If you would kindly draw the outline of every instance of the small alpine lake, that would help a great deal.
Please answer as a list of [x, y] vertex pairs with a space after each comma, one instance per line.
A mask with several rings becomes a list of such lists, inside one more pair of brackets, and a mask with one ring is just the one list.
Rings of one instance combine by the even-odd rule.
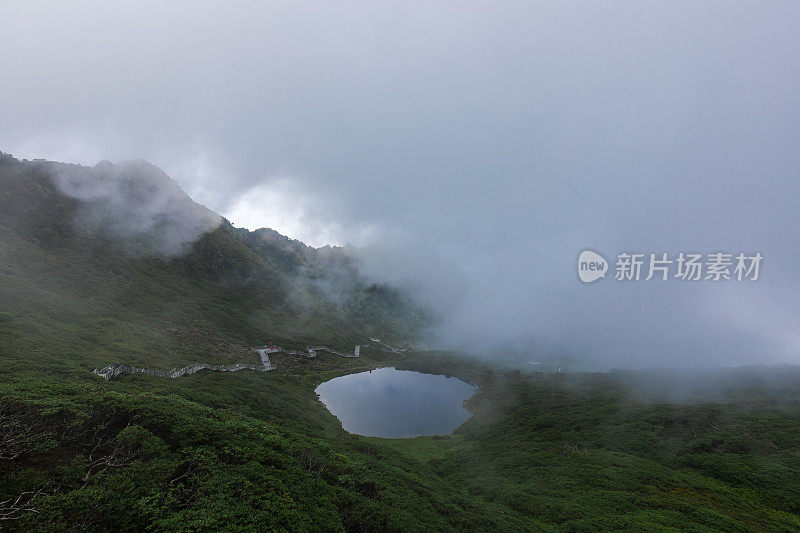
[[367, 436], [393, 438], [406, 438], [427, 435], [448, 435], [472, 415], [463, 404], [477, 391], [477, 387], [453, 377], [387, 368], [379, 368], [374, 370], [334, 378], [319, 385], [315, 390], [325, 407], [341, 421], [343, 429], [350, 433]]

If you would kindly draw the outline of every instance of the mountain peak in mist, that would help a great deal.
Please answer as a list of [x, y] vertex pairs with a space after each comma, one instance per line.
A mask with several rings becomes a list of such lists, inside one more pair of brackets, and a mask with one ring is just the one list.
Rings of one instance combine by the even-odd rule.
[[[28, 247], [48, 257], [28, 261], [32, 264], [71, 264], [68, 268], [82, 270], [89, 279], [109, 276], [117, 283], [124, 283], [116, 277], [138, 276], [132, 270], [143, 274], [132, 295], [161, 290], [162, 282], [153, 283], [154, 272], [176, 286], [189, 281], [203, 295], [220, 293], [238, 302], [234, 308], [225, 307], [225, 316], [237, 315], [236, 335], [252, 335], [254, 341], [263, 338], [269, 328], [269, 338], [293, 338], [286, 332], [317, 331], [315, 337], [352, 340], [372, 336], [406, 342], [417, 335], [428, 319], [427, 312], [395, 289], [363, 275], [351, 250], [334, 247], [315, 249], [266, 227], [255, 231], [235, 227], [224, 218], [194, 201], [158, 167], [142, 160], [115, 164], [104, 160], [92, 167], [39, 160], [29, 161], [2, 155], [0, 159], [0, 240], [7, 239], [6, 256], [24, 256]], [[101, 264], [101, 273], [87, 274]], [[30, 281], [11, 280], [21, 287]], [[33, 285], [43, 282], [32, 275]]]
[[223, 220], [219, 215], [191, 200], [176, 182], [157, 166], [142, 160], [133, 160], [116, 164], [103, 160], [93, 167], [86, 167], [75, 165], [56, 165], [53, 170], [54, 181], [62, 193], [79, 202], [74, 222], [80, 231], [90, 234], [103, 234], [122, 244], [125, 250], [136, 255], [172, 256], [180, 254], [203, 234], [216, 228]]

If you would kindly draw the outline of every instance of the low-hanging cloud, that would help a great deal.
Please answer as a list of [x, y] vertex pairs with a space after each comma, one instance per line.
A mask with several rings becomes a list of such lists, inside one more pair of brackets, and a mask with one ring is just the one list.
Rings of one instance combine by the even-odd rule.
[[[798, 221], [800, 151], [800, 54], [800, 6], [795, 2], [611, 2], [595, 3], [442, 3], [321, 5], [179, 2], [108, 6], [102, 2], [40, 9], [22, 3], [7, 13], [0, 43], [1, 75], [7, 89], [0, 103], [0, 147], [14, 155], [81, 162], [145, 158], [168, 170], [195, 199], [243, 226], [270, 225], [315, 244], [351, 242], [361, 246], [362, 270], [372, 278], [401, 285], [440, 312], [442, 323], [429, 343], [533, 361], [562, 356], [592, 367], [733, 365], [758, 362], [800, 362], [800, 313], [798, 309], [800, 245], [791, 233]], [[575, 270], [576, 254], [588, 247], [612, 259], [617, 252], [762, 252], [764, 260], [761, 278], [753, 283], [579, 283]]]
[[213, 230], [222, 222], [222, 218], [208, 209], [194, 202], [185, 194], [177, 183], [169, 178], [160, 168], [143, 161], [130, 161], [115, 165], [105, 160], [91, 168], [75, 165], [58, 165], [53, 173], [57, 185], [64, 194], [79, 201], [74, 224], [81, 232], [109, 237], [125, 252], [135, 255], [175, 256], [186, 251], [189, 246], [205, 233]]

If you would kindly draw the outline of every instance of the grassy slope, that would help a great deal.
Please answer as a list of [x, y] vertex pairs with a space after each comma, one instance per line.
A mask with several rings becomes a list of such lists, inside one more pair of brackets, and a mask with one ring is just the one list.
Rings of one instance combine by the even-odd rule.
[[[786, 379], [786, 386], [780, 389], [765, 385], [757, 369], [738, 378], [717, 402], [657, 402], [641, 399], [628, 378], [618, 375], [563, 375], [475, 374], [475, 370], [455, 363], [449, 371], [471, 375], [483, 385], [470, 404], [476, 415], [459, 429], [459, 438], [430, 450], [430, 442], [401, 442], [396, 445], [410, 455], [428, 459], [442, 476], [485, 500], [501, 503], [520, 513], [529, 514], [568, 530], [628, 529], [793, 530], [799, 529], [800, 463], [800, 373], [795, 369], [778, 370]], [[448, 368], [439, 361], [411, 365], [420, 369]], [[646, 375], [633, 375], [633, 381], [659, 385]], [[716, 371], [704, 371], [711, 379]]]
[[[294, 254], [251, 245], [248, 236], [226, 226], [203, 238], [188, 255], [176, 260], [129, 259], [107, 250], [107, 243], [81, 241], [71, 233], [68, 216], [73, 206], [29, 168], [0, 186], [0, 289], [0, 501], [19, 496], [38, 512], [21, 511], [19, 520], [0, 522], [0, 527], [113, 530], [225, 528], [391, 530], [471, 529], [476, 530], [799, 530], [800, 376], [788, 371], [782, 388], [771, 392], [756, 381], [733, 385], [715, 403], [644, 401], [630, 391], [629, 379], [621, 375], [521, 375], [438, 354], [393, 355], [369, 352], [355, 362], [324, 355], [315, 360], [278, 358], [276, 372], [201, 373], [172, 381], [141, 375], [103, 383], [90, 374], [91, 368], [117, 360], [166, 368], [200, 360], [242, 360], [248, 344], [271, 339], [298, 346], [319, 341], [346, 347], [381, 327], [370, 319], [374, 311], [385, 328], [398, 304], [397, 296], [380, 288], [364, 290], [343, 309], [321, 298], [299, 310], [283, 297], [293, 278]], [[317, 384], [333, 376], [383, 364], [450, 373], [479, 384], [482, 390], [469, 404], [475, 415], [451, 437], [390, 440], [348, 436], [312, 393]], [[255, 271], [260, 282], [246, 283]]]
[[[52, 414], [57, 423], [30, 424], [28, 452], [8, 465], [0, 480], [4, 496], [41, 488], [45, 492], [35, 500], [39, 514], [29, 513], [21, 524], [85, 524], [100, 528], [259, 526], [340, 529], [604, 530], [608, 529], [717, 530], [791, 530], [799, 528], [798, 406], [765, 393], [749, 403], [650, 404], [631, 400], [614, 376], [516, 375], [432, 355], [416, 354], [397, 362], [394, 356], [376, 354], [358, 361], [324, 358], [268, 373], [199, 374], [173, 381], [137, 375], [106, 383], [86, 379], [51, 380], [29, 371], [3, 375], [3, 404], [24, 415], [26, 408]], [[451, 437], [388, 440], [347, 435], [312, 393], [317, 383], [339, 374], [390, 363], [422, 370], [443, 370], [480, 383], [481, 391], [469, 404], [475, 415]], [[98, 433], [108, 439], [95, 455], [111, 455], [124, 444], [135, 452], [129, 460], [94, 473], [87, 458]]]
[[[344, 301], [334, 302], [318, 289], [313, 278], [326, 276], [328, 263], [316, 251], [273, 234], [261, 239], [259, 234], [235, 229], [226, 222], [201, 238], [183, 255], [173, 258], [131, 256], [102, 234], [84, 235], [73, 226], [78, 203], [60, 193], [50, 176], [60, 168], [47, 162], [31, 163], [0, 156], [0, 303], [1, 352], [9, 365], [39, 365], [42, 371], [79, 372], [116, 361], [165, 368], [201, 361], [222, 362], [252, 358], [246, 347], [270, 341], [301, 349], [308, 342], [329, 344], [349, 349], [372, 334], [394, 341], [405, 341], [425, 316], [393, 290], [354, 279]], [[354, 269], [347, 264], [336, 268], [354, 275]], [[328, 249], [326, 255], [346, 261]]]

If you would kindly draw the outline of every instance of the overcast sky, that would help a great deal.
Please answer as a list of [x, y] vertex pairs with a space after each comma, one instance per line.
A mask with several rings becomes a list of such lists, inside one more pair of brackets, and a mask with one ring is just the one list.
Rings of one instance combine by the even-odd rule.
[[[267, 226], [314, 245], [350, 243], [364, 247], [365, 270], [375, 278], [405, 285], [444, 314], [437, 339], [493, 355], [515, 345], [529, 347], [532, 361], [553, 354], [569, 355], [593, 367], [709, 365], [783, 361], [800, 363], [800, 214], [800, 2], [783, 2], [363, 2], [83, 2], [0, 2], [0, 150], [17, 156], [93, 164], [100, 160], [146, 159], [162, 167], [195, 199], [244, 227]], [[576, 257], [586, 247], [600, 252], [613, 263], [618, 252], [762, 252], [760, 280], [743, 282], [621, 282], [608, 278], [586, 286], [577, 279]]]

